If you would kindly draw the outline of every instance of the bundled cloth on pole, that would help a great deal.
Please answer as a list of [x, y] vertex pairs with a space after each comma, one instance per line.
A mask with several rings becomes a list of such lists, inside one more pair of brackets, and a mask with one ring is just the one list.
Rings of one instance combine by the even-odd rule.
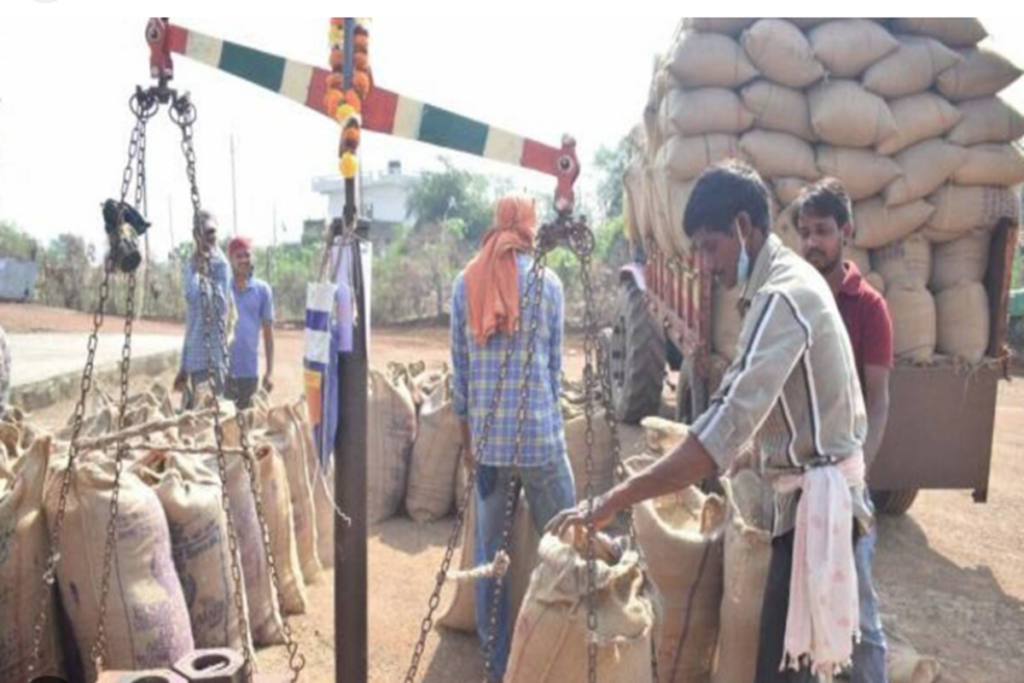
[[337, 404], [338, 388], [336, 334], [332, 334], [332, 320], [338, 287], [330, 282], [307, 284], [307, 299], [305, 333], [304, 382], [310, 422], [321, 468], [325, 470], [330, 460], [334, 438], [337, 428]]

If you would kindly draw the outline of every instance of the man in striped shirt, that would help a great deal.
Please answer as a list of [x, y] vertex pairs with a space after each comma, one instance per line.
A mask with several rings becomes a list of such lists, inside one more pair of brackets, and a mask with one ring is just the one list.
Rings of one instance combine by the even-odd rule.
[[[575, 505], [575, 487], [567, 454], [559, 402], [564, 314], [563, 288], [558, 276], [547, 270], [539, 283], [540, 305], [535, 307], [537, 289], [531, 289], [532, 252], [537, 222], [532, 198], [511, 194], [498, 201], [492, 227], [476, 257], [454, 281], [451, 311], [451, 338], [453, 373], [453, 410], [461, 422], [464, 455], [469, 465], [476, 456], [476, 565], [492, 562], [512, 521], [505, 513], [509, 487], [516, 478], [521, 482], [535, 527], [540, 532], [557, 512]], [[494, 647], [487, 659], [487, 680], [496, 683], [503, 679], [509, 651], [510, 631], [506, 580], [502, 582]], [[488, 647], [495, 581], [476, 581], [476, 623], [481, 646]], [[502, 363], [510, 346], [512, 353], [491, 429], [484, 435], [484, 426], [494, 404]], [[520, 418], [524, 381], [527, 389], [522, 424]], [[527, 349], [536, 327], [531, 363]], [[475, 453], [472, 445], [483, 443], [482, 452]]]
[[[866, 415], [850, 342], [830, 288], [820, 274], [770, 232], [770, 200], [765, 184], [754, 170], [742, 163], [730, 162], [707, 169], [696, 182], [685, 211], [683, 228], [722, 286], [742, 286], [740, 305], [744, 316], [737, 355], [707, 411], [696, 420], [686, 437], [661, 460], [596, 499], [594, 515], [598, 525], [608, 523], [617, 512], [638, 502], [680, 490], [728, 469], [750, 439], [756, 439], [762, 469], [775, 486], [775, 515], [771, 564], [763, 605], [756, 683], [806, 681], [849, 660], [857, 630], [857, 602], [853, 547], [853, 516], [869, 521], [870, 515], [854, 493], [862, 484]], [[586, 523], [585, 505], [559, 514], [549, 527], [561, 531]]]

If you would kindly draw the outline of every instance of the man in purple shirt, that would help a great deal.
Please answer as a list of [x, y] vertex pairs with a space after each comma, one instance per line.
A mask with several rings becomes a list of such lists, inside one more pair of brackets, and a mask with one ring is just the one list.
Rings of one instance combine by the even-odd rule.
[[266, 369], [262, 382], [263, 388], [269, 392], [273, 389], [273, 379], [274, 342], [273, 329], [274, 315], [272, 290], [268, 283], [253, 276], [252, 245], [250, 238], [238, 236], [231, 240], [228, 247], [228, 254], [232, 270], [232, 292], [237, 314], [233, 339], [230, 346], [230, 370], [226, 394], [241, 409], [249, 408], [259, 385], [258, 361], [259, 341], [261, 328], [266, 350]]

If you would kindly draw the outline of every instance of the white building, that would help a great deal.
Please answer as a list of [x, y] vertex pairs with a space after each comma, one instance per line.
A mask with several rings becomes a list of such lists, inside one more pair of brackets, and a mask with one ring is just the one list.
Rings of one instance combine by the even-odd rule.
[[[373, 227], [391, 227], [397, 224], [415, 221], [415, 216], [409, 215], [407, 206], [409, 193], [420, 176], [403, 173], [401, 161], [394, 160], [389, 162], [387, 171], [361, 175], [361, 215], [371, 220]], [[313, 189], [329, 198], [328, 214], [333, 219], [341, 216], [345, 199], [344, 180], [340, 175], [317, 178], [313, 180]]]

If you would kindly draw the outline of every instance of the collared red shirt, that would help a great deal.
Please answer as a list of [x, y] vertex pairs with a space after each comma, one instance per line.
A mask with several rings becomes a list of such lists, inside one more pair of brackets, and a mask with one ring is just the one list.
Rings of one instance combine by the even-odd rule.
[[[564, 430], [559, 403], [562, 361], [564, 302], [563, 286], [555, 273], [545, 270], [535, 350], [529, 386], [521, 449], [517, 454], [515, 445], [527, 347], [520, 337], [528, 338], [534, 313], [532, 296], [528, 306], [521, 308], [522, 335], [493, 334], [485, 346], [478, 346], [469, 327], [468, 302], [464, 272], [454, 281], [451, 310], [451, 339], [453, 374], [453, 410], [458, 417], [469, 421], [475, 445], [479, 443], [487, 415], [493, 403], [501, 367], [508, 345], [512, 344], [513, 352], [494, 421], [480, 463], [491, 466], [542, 466], [566, 457]], [[534, 260], [525, 254], [517, 254], [519, 291], [524, 293]]]
[[847, 260], [844, 264], [844, 278], [836, 297], [837, 304], [850, 338], [859, 378], [863, 389], [865, 381], [865, 369], [868, 365], [893, 369], [894, 363], [892, 322], [884, 297], [873, 288], [863, 277], [855, 263]]
[[[692, 431], [722, 471], [727, 468], [746, 443], [755, 437], [765, 475], [770, 477], [800, 472], [803, 467], [829, 458], [840, 461], [863, 449], [867, 428], [866, 413], [850, 341], [830, 287], [817, 270], [770, 233], [758, 256], [739, 300], [744, 316], [735, 358], [705, 413], [692, 424]], [[799, 493], [776, 494], [775, 536], [793, 529]]]

